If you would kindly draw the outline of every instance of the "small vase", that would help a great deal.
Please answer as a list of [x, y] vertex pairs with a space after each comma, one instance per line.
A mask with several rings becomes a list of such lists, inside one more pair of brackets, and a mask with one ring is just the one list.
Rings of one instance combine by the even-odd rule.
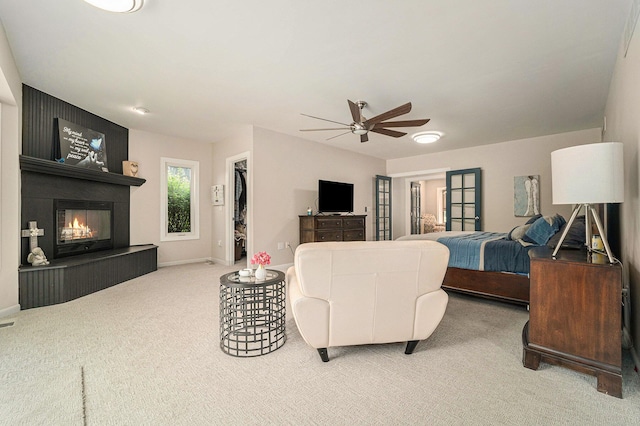
[[267, 275], [267, 271], [264, 267], [263, 265], [259, 265], [255, 272], [255, 276], [256, 280], [263, 280], [265, 279]]

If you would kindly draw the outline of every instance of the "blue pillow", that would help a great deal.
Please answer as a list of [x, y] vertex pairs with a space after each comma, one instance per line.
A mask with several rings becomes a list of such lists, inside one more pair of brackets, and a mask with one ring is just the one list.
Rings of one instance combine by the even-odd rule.
[[522, 239], [527, 242], [534, 243], [538, 245], [545, 245], [553, 235], [555, 235], [566, 222], [564, 218], [560, 215], [557, 214], [553, 216], [544, 216], [536, 220], [529, 228]]
[[541, 214], [537, 214], [533, 216], [526, 221], [525, 225], [532, 224], [537, 220], [543, 216]]

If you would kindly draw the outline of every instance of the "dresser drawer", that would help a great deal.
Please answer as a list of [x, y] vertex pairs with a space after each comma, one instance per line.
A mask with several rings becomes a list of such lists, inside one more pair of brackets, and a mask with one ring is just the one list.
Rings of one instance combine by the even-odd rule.
[[347, 230], [343, 231], [343, 241], [363, 241], [365, 240], [364, 231], [363, 229], [360, 229], [356, 230]]
[[316, 229], [340, 229], [343, 227], [342, 218], [338, 217], [339, 218], [316, 218]]
[[328, 230], [324, 231], [316, 231], [316, 242], [337, 241], [343, 241], [343, 231], [339, 230]]
[[357, 217], [353, 218], [342, 218], [343, 223], [343, 227], [346, 229], [364, 229], [365, 227], [365, 223], [364, 218], [360, 217]]

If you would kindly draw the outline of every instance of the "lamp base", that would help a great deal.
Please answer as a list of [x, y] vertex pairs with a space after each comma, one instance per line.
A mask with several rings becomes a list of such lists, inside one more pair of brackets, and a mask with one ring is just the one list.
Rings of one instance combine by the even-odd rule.
[[592, 252], [591, 243], [591, 224], [590, 217], [592, 217], [595, 223], [601, 237], [610, 264], [613, 264], [617, 262], [613, 256], [605, 234], [603, 228], [602, 224], [597, 211], [591, 204], [583, 203], [575, 206], [569, 221], [563, 232], [559, 241], [553, 252], [552, 257], [556, 259], [557, 254], [560, 249], [565, 238], [580, 209], [584, 206], [585, 212], [585, 244], [588, 250]]

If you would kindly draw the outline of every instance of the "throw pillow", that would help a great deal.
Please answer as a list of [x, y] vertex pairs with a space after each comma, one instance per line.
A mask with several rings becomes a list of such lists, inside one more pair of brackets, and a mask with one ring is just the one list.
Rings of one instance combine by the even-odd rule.
[[525, 222], [525, 225], [532, 224], [537, 220], [543, 216], [541, 214], [537, 214], [532, 217]]
[[527, 242], [534, 243], [538, 245], [545, 245], [554, 234], [556, 234], [565, 222], [564, 218], [557, 214], [552, 216], [544, 216], [536, 220], [525, 233], [523, 240]]
[[[568, 231], [562, 245], [563, 248], [570, 248], [577, 249], [582, 248], [585, 244], [585, 219], [584, 214], [580, 216], [577, 216]], [[558, 244], [561, 236], [567, 226], [566, 222], [554, 236], [550, 238], [546, 245], [554, 249]]]
[[516, 241], [523, 238], [526, 232], [531, 226], [531, 224], [527, 224], [519, 226], [518, 226], [511, 230], [508, 235], [507, 239]]

